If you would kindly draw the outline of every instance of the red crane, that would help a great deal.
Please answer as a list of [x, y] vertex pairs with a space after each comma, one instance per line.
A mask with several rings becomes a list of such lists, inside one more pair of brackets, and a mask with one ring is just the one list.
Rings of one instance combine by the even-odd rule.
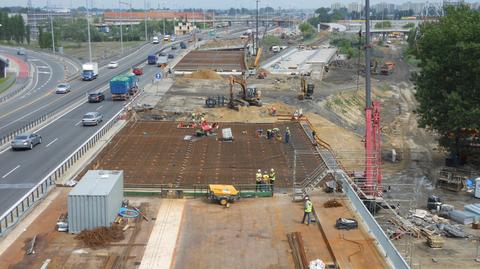
[[365, 9], [366, 18], [365, 23], [366, 34], [365, 41], [365, 75], [366, 89], [365, 126], [365, 167], [364, 174], [365, 180], [363, 188], [366, 195], [381, 196], [382, 191], [381, 188], [382, 177], [381, 170], [381, 138], [380, 115], [380, 103], [377, 101], [372, 102], [371, 97], [371, 58], [370, 60], [371, 48], [370, 39], [369, 0], [366, 0]]

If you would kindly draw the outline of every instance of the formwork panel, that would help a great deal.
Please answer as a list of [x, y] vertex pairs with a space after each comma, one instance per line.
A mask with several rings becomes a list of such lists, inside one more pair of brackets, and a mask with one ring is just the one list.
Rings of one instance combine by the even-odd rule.
[[[130, 123], [115, 136], [109, 147], [105, 148], [90, 165], [96, 169], [120, 169], [124, 171], [124, 184], [170, 184], [185, 187], [189, 187], [195, 184], [221, 183], [234, 184], [254, 184], [256, 170], [268, 171], [273, 167], [277, 173], [276, 185], [280, 187], [292, 187], [293, 179], [293, 149], [312, 150], [312, 155], [297, 155], [297, 168], [296, 173], [297, 179], [302, 179], [317, 167], [320, 162], [320, 158], [313, 154], [313, 147], [299, 123], [258, 124], [236, 123], [220, 123], [220, 128], [231, 128], [234, 138], [233, 142], [223, 142], [218, 140], [216, 136], [196, 138], [192, 141], [185, 141], [184, 136], [193, 134], [195, 129], [176, 129], [177, 122], [154, 121], [146, 122], [140, 122]], [[261, 129], [267, 130], [276, 127], [283, 131], [288, 125], [292, 134], [290, 143], [286, 145], [283, 141], [269, 140], [256, 136], [256, 130]]]

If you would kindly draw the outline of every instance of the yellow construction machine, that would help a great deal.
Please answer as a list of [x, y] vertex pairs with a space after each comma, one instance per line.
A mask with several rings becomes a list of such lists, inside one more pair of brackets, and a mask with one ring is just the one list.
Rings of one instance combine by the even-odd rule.
[[239, 199], [240, 197], [239, 192], [233, 185], [211, 184], [209, 186], [208, 194], [208, 198], [213, 201], [219, 202], [222, 205], [228, 208], [232, 202]]
[[301, 100], [308, 99], [312, 99], [312, 97], [314, 89], [314, 84], [307, 84], [305, 77], [306, 76], [302, 74], [300, 77], [301, 87], [300, 86], [300, 91], [298, 95], [298, 99]]
[[[229, 81], [230, 83], [230, 100], [228, 106], [233, 109], [238, 110], [238, 105], [245, 106], [251, 106], [249, 105], [258, 106], [262, 106], [261, 98], [261, 92], [254, 87], [247, 87], [247, 83], [245, 77], [239, 77], [231, 76]], [[235, 97], [233, 92], [233, 88], [235, 84], [239, 84], [241, 86], [241, 90], [237, 97]]]

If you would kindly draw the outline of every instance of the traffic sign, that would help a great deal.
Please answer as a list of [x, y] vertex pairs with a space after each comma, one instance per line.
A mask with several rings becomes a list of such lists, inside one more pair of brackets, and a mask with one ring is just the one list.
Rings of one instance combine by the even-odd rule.
[[156, 73], [155, 76], [155, 80], [159, 81], [159, 79], [160, 81], [162, 77], [161, 73]]

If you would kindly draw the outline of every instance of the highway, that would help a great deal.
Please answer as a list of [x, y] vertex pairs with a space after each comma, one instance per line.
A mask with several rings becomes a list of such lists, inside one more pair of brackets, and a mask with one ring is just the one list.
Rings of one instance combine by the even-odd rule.
[[[12, 206], [36, 184], [40, 181], [69, 155], [74, 151], [100, 128], [105, 123], [92, 127], [82, 127], [80, 120], [85, 112], [98, 111], [104, 115], [104, 122], [108, 121], [114, 115], [123, 108], [125, 102], [112, 102], [108, 89], [108, 82], [114, 75], [126, 72], [134, 65], [145, 62], [147, 55], [161, 50], [161, 45], [147, 44], [129, 56], [119, 60], [120, 66], [116, 69], [108, 69], [102, 68], [97, 79], [90, 82], [76, 81], [72, 82], [72, 92], [64, 95], [57, 95], [48, 90], [44, 93], [46, 97], [43, 97], [21, 109], [24, 113], [31, 114], [24, 119], [29, 118], [36, 113], [58, 110], [79, 103], [72, 110], [67, 112], [58, 119], [42, 127], [36, 132], [43, 137], [42, 144], [38, 145], [32, 150], [12, 151], [8, 149], [0, 153], [0, 216]], [[158, 72], [158, 67], [147, 64], [144, 68], [144, 74], [138, 78], [140, 89], [152, 81], [154, 74]], [[86, 93], [95, 90], [105, 90], [106, 99], [104, 102], [92, 104], [86, 102]], [[5, 127], [8, 123], [7, 118], [15, 120], [22, 115], [16, 112], [9, 115], [2, 116], [0, 127], [0, 132], [19, 126], [23, 119]], [[238, 31], [232, 34], [238, 35]]]
[[[40, 106], [48, 104], [49, 99], [54, 99], [50, 92], [55, 88], [58, 83], [64, 79], [64, 68], [63, 64], [49, 54], [28, 51], [26, 58], [28, 62], [32, 64], [35, 70], [30, 70], [33, 75], [31, 86], [24, 91], [16, 95], [7, 101], [0, 104], [0, 137], [1, 137], [24, 125], [35, 117], [41, 115], [42, 112]], [[16, 49], [2, 47], [3, 51], [10, 54], [16, 54]]]

